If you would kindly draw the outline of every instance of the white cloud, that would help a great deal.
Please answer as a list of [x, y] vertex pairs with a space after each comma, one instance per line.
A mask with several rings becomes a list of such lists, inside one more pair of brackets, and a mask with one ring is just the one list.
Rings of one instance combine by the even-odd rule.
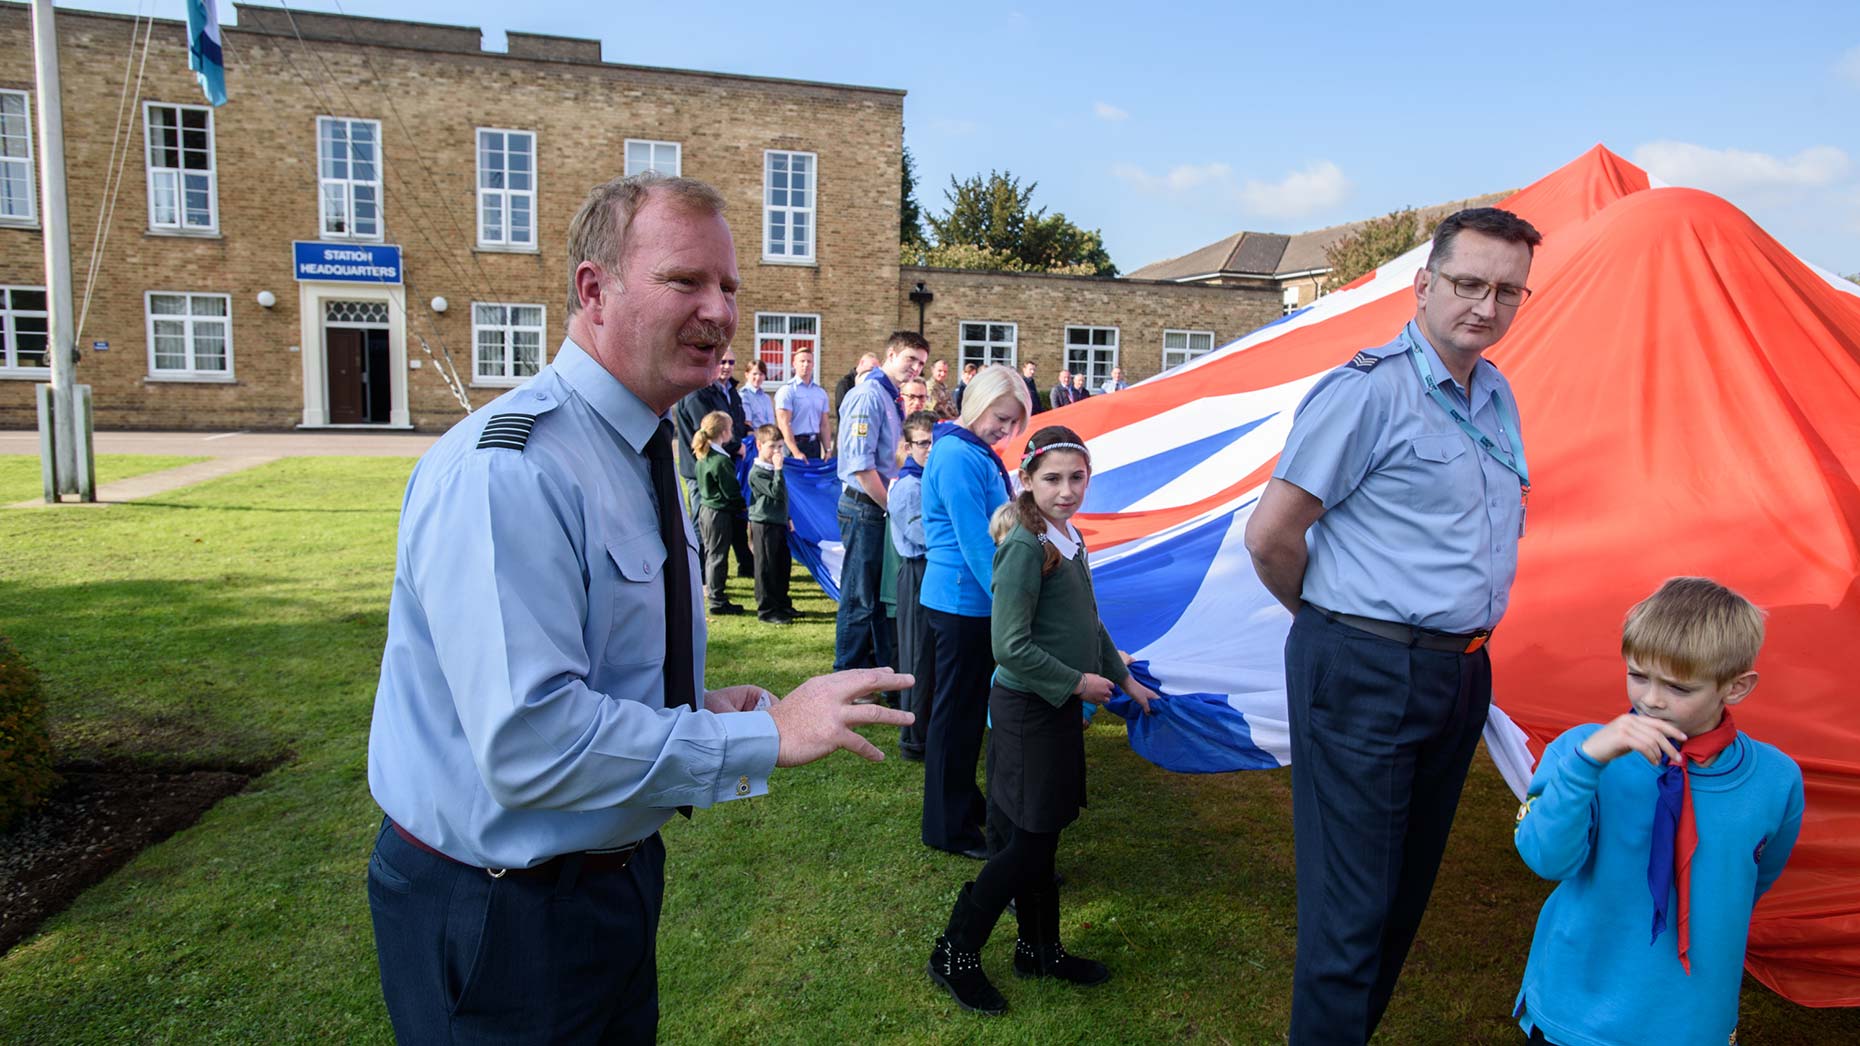
[[1350, 183], [1338, 166], [1331, 161], [1318, 161], [1275, 182], [1264, 182], [1249, 179], [1239, 190], [1240, 199], [1249, 210], [1264, 216], [1286, 218], [1297, 217], [1326, 209], [1341, 203], [1348, 194]]
[[1129, 113], [1123, 109], [1100, 100], [1093, 105], [1094, 112], [1097, 117], [1108, 122], [1120, 122], [1128, 119]]
[[1719, 192], [1828, 186], [1845, 176], [1851, 164], [1846, 152], [1831, 146], [1812, 146], [1786, 158], [1740, 149], [1715, 149], [1687, 142], [1660, 140], [1640, 145], [1633, 151], [1632, 160], [1666, 182]]
[[1856, 86], [1860, 86], [1860, 45], [1848, 50], [1837, 62], [1835, 68], [1836, 74], [1841, 78]]
[[1246, 212], [1270, 218], [1295, 218], [1334, 206], [1347, 197], [1351, 183], [1335, 163], [1319, 160], [1274, 182], [1253, 179], [1240, 180], [1230, 165], [1220, 162], [1178, 165], [1161, 174], [1153, 174], [1131, 163], [1114, 164], [1111, 175], [1139, 190], [1154, 194], [1186, 195], [1196, 193], [1212, 193]]

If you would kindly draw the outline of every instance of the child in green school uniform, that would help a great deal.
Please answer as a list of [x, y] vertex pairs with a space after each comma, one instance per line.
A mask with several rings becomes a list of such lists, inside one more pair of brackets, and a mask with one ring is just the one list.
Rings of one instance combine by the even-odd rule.
[[1023, 491], [1001, 510], [1016, 519], [998, 545], [993, 562], [991, 642], [998, 669], [987, 701], [992, 722], [988, 763], [989, 801], [1006, 820], [1006, 844], [991, 856], [973, 882], [965, 883], [929, 961], [929, 975], [966, 1009], [993, 1015], [1005, 1012], [1006, 1002], [981, 970], [979, 952], [1009, 901], [1014, 900], [1019, 932], [1013, 963], [1017, 976], [1054, 978], [1081, 986], [1101, 983], [1111, 976], [1103, 964], [1068, 954], [1059, 941], [1059, 898], [1053, 879], [1058, 837], [1086, 803], [1082, 703], [1105, 704], [1118, 686], [1147, 712], [1155, 694], [1131, 675], [1098, 616], [1085, 547], [1069, 520], [1081, 506], [1090, 480], [1089, 450], [1071, 429], [1051, 425], [1033, 434], [1019, 467]]
[[733, 439], [733, 423], [729, 414], [718, 411], [704, 415], [690, 443], [696, 462], [695, 475], [699, 505], [699, 525], [704, 554], [704, 579], [709, 613], [717, 615], [740, 614], [745, 608], [728, 600], [726, 589], [728, 574], [728, 555], [735, 539], [738, 517], [744, 512], [745, 506], [733, 458], [721, 448]]

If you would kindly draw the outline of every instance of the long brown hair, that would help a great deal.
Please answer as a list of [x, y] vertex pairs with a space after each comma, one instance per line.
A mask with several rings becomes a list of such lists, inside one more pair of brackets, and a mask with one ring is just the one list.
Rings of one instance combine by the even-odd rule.
[[[1069, 443], [1083, 445], [1085, 441], [1067, 427], [1054, 425], [1044, 427], [1033, 434], [1024, 448], [1020, 469], [1023, 490], [1016, 496], [1013, 504], [1020, 525], [1038, 538], [1044, 538], [1049, 521], [1039, 509], [1031, 489], [1031, 482], [1041, 451], [1053, 445]], [[1049, 575], [1062, 560], [1057, 548], [1049, 542], [1042, 540], [1044, 554], [1041, 571], [1042, 576]], [[1088, 474], [1090, 469], [1089, 452], [1084, 455]]]

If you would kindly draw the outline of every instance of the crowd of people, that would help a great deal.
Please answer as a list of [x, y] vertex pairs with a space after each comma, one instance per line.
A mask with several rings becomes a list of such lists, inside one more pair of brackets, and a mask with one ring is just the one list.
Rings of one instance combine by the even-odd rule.
[[[654, 1041], [659, 1008], [655, 951], [667, 858], [658, 828], [680, 812], [767, 793], [772, 773], [845, 749], [874, 761], [883, 755], [855, 726], [898, 726], [900, 754], [923, 762], [922, 844], [981, 865], [961, 886], [927, 960], [928, 977], [966, 1010], [1001, 1015], [1008, 1003], [984, 971], [980, 951], [1005, 911], [1016, 913], [1015, 973], [1089, 987], [1111, 978], [1105, 964], [1068, 953], [1060, 939], [1058, 838], [1086, 804], [1085, 709], [1124, 693], [1142, 715], [1163, 707], [1100, 621], [1085, 538], [1073, 523], [1093, 478], [1090, 445], [1069, 427], [1038, 424], [1037, 367], [965, 366], [956, 387], [922, 335], [903, 330], [860, 359], [830, 406], [808, 349], [772, 398], [760, 360], [735, 384], [735, 248], [717, 191], [692, 179], [639, 175], [597, 186], [571, 223], [568, 338], [537, 378], [470, 415], [423, 456], [408, 485], [367, 766], [383, 816], [367, 874], [382, 988], [400, 1041]], [[1415, 316], [1387, 345], [1364, 349], [1312, 387], [1244, 535], [1258, 578], [1293, 617], [1285, 652], [1298, 910], [1289, 1042], [1362, 1046], [1374, 1035], [1424, 912], [1491, 696], [1490, 643], [1507, 607], [1531, 487], [1516, 401], [1485, 353], [1517, 318], [1539, 234], [1514, 214], [1485, 207], [1443, 218], [1414, 286]], [[1747, 599], [1705, 578], [1676, 578], [1629, 611], [1621, 639], [1628, 713], [1568, 731], [1545, 751], [1518, 816], [1517, 847], [1527, 867], [1559, 884], [1543, 908], [1512, 1014], [1532, 1043], [1733, 1042], [1750, 909], [1782, 872], [1802, 821], [1802, 775], [1785, 754], [1736, 730], [1730, 710], [1755, 689], [1764, 617]], [[705, 613], [729, 614], [730, 565], [754, 579], [758, 617], [789, 622], [785, 469], [790, 459], [835, 460], [842, 561], [832, 669], [780, 697], [755, 684], [705, 689]], [[1046, 403], [1059, 408], [1093, 394], [1081, 376], [1062, 372]], [[753, 454], [745, 500], [736, 464]], [[994, 448], [1020, 450], [1014, 476]], [[976, 784], [986, 739], [986, 791]]]

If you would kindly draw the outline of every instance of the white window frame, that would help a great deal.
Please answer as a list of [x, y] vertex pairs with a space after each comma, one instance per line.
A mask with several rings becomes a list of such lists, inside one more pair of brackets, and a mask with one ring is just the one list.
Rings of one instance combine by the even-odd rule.
[[[152, 233], [186, 235], [217, 235], [219, 231], [219, 214], [217, 196], [217, 138], [212, 107], [150, 101], [144, 103], [145, 162], [149, 228]], [[181, 113], [189, 111], [202, 112], [206, 116], [207, 166], [204, 172], [184, 167], [166, 167], [155, 164], [156, 145], [152, 133], [152, 115], [158, 109], [174, 110], [178, 135], [180, 131]], [[206, 181], [208, 225], [189, 222], [185, 202], [187, 193], [185, 179], [191, 175], [204, 177]], [[165, 192], [157, 187], [164, 178], [172, 178], [174, 220], [165, 222], [157, 218], [157, 198]]]
[[[962, 320], [958, 322], [959, 354], [957, 363], [958, 373], [970, 362], [975, 362], [980, 366], [986, 366], [992, 363], [1002, 363], [1010, 367], [1018, 367], [1018, 323], [994, 320]], [[993, 327], [1007, 327], [1007, 339], [1003, 341], [988, 337]], [[968, 338], [968, 327], [976, 325], [983, 327], [984, 338], [979, 339]], [[1006, 360], [993, 359], [991, 350], [1006, 347]]]
[[1300, 306], [1300, 292], [1297, 286], [1285, 287], [1282, 293], [1282, 315], [1289, 315], [1297, 310]]
[[[44, 310], [17, 310], [12, 308], [10, 296], [12, 291], [25, 291], [47, 294], [47, 287], [32, 285], [0, 285], [0, 321], [4, 326], [4, 333], [0, 337], [0, 377], [43, 378], [50, 376], [49, 296]], [[20, 365], [17, 361], [18, 317], [36, 317], [45, 321], [47, 336], [46, 340], [47, 364], [42, 366]]]
[[[172, 290], [153, 290], [145, 292], [145, 331], [149, 381], [214, 382], [230, 383], [235, 380], [231, 300], [229, 294]], [[227, 303], [224, 317], [211, 317], [225, 323], [225, 365], [223, 370], [201, 370], [195, 364], [195, 319], [191, 308], [193, 299], [215, 298]], [[187, 367], [178, 369], [157, 369], [155, 326], [158, 316], [153, 311], [153, 299], [158, 296], [180, 296], [188, 301], [188, 311], [186, 315], [162, 314], [161, 319], [182, 321]]]
[[[538, 220], [536, 210], [538, 191], [538, 136], [535, 130], [481, 127], [476, 129], [474, 137], [474, 175], [476, 187], [476, 210], [477, 245], [480, 249], [536, 253], [540, 251], [537, 236]], [[509, 135], [527, 135], [529, 142], [529, 170], [530, 186], [527, 190], [509, 188], [508, 181], [510, 168], [507, 159], [503, 171], [505, 186], [492, 188], [485, 185], [486, 169], [484, 163], [485, 135], [498, 134], [505, 136], [503, 154], [507, 158], [509, 154]], [[511, 200], [516, 197], [526, 197], [528, 202], [528, 240], [518, 240], [511, 236]], [[501, 199], [501, 235], [495, 239], [486, 236], [485, 209], [488, 197]]]
[[[537, 332], [538, 370], [548, 364], [547, 305], [540, 303], [506, 302], [472, 302], [471, 307], [472, 336], [471, 347], [471, 384], [475, 387], [514, 387], [529, 381], [533, 374], [519, 375], [512, 373], [515, 364], [514, 335], [516, 331], [533, 329]], [[486, 374], [480, 372], [479, 339], [481, 331], [500, 331], [503, 337], [502, 374]], [[500, 325], [481, 322], [478, 309], [495, 307], [508, 310], [520, 308], [538, 310], [540, 321], [535, 327], [515, 324], [508, 320]]]
[[[1167, 371], [1213, 351], [1214, 347], [1215, 334], [1212, 330], [1165, 329], [1161, 361], [1162, 371]], [[1171, 337], [1176, 335], [1182, 336], [1182, 345], [1173, 348], [1169, 344]], [[1207, 340], [1207, 347], [1200, 349], [1195, 346], [1196, 338], [1204, 336]]]
[[25, 151], [23, 157], [0, 157], [0, 167], [22, 167], [26, 189], [25, 199], [26, 213], [11, 215], [0, 213], [0, 225], [34, 227], [38, 224], [37, 198], [38, 184], [38, 171], [36, 166], [33, 136], [33, 112], [31, 95], [27, 91], [13, 90], [0, 90], [0, 97], [18, 97], [22, 105], [23, 140]]
[[[648, 169], [655, 170], [670, 177], [682, 176], [682, 145], [675, 141], [629, 138], [625, 140], [623, 148], [624, 175], [631, 176]], [[635, 166], [633, 154], [636, 146], [644, 148], [647, 154], [647, 163], [643, 166]], [[671, 151], [670, 169], [660, 166], [658, 154], [663, 148]]]
[[[384, 240], [383, 149], [380, 120], [321, 115], [316, 118], [316, 154], [318, 185], [317, 209], [320, 235], [322, 239], [376, 242]], [[346, 159], [348, 176], [334, 177], [326, 174], [324, 168], [324, 127], [338, 123], [345, 125], [345, 141], [353, 143], [353, 125], [370, 125], [374, 131], [372, 136], [374, 179], [354, 178], [355, 157], [352, 146]], [[359, 186], [372, 188], [375, 211], [373, 233], [356, 232], [355, 189]], [[341, 188], [347, 231], [333, 230], [328, 222], [329, 213], [326, 203], [331, 190]]]
[[[1062, 368], [1074, 374], [1081, 373], [1075, 365], [1074, 351], [1084, 352], [1087, 365], [1085, 386], [1089, 390], [1096, 390], [1109, 378], [1110, 372], [1119, 366], [1121, 335], [1119, 327], [1083, 324], [1069, 324], [1064, 327], [1062, 347]], [[1074, 331], [1095, 332], [1110, 332], [1109, 345], [1093, 345], [1088, 338], [1084, 344], [1075, 346], [1072, 336]], [[1108, 350], [1109, 357], [1102, 374], [1098, 373], [1092, 356]]]
[[[806, 342], [814, 352], [817, 382], [821, 355], [821, 316], [817, 313], [759, 312], [755, 313], [754, 345], [754, 358], [763, 360], [770, 368], [768, 383], [779, 384], [789, 381], [793, 375], [793, 359], [797, 342]], [[776, 363], [771, 363], [762, 356], [763, 341], [776, 341], [782, 344], [782, 359]], [[784, 330], [780, 332], [764, 332], [763, 325], [764, 318], [784, 320]], [[794, 330], [794, 320], [810, 320], [813, 327], [812, 333]], [[781, 373], [775, 373], [778, 366]]]
[[[771, 263], [816, 265], [818, 239], [817, 211], [819, 183], [819, 167], [817, 153], [772, 149], [764, 151], [762, 246], [762, 261]], [[791, 203], [774, 204], [775, 158], [779, 156], [789, 159], [788, 175], [793, 176], [793, 158], [807, 158], [809, 185], [801, 191], [807, 195], [805, 206]], [[807, 249], [805, 253], [792, 252], [776, 253], [771, 250], [773, 242], [772, 230], [778, 221], [787, 234], [781, 239], [786, 248], [794, 244], [793, 232], [797, 218], [802, 218], [807, 231]], [[779, 191], [793, 193], [791, 187]]]

